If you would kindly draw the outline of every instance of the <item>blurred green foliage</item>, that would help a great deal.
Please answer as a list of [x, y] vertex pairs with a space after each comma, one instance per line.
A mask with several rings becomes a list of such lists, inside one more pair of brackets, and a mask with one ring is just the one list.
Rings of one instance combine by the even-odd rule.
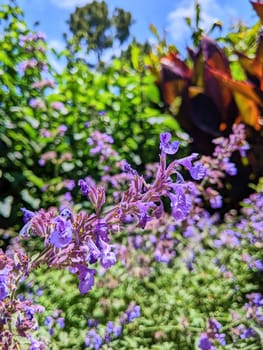
[[[98, 156], [90, 156], [90, 147], [87, 143], [88, 137], [96, 130], [112, 135], [114, 142], [112, 146], [119, 154], [121, 159], [126, 159], [134, 166], [142, 170], [145, 164], [156, 160], [158, 155], [158, 140], [160, 132], [168, 129], [174, 131], [179, 130], [177, 122], [168, 114], [161, 113], [159, 107], [160, 101], [159, 92], [154, 82], [154, 77], [144, 67], [140, 49], [135, 46], [131, 49], [132, 64], [123, 59], [116, 59], [99, 72], [90, 69], [85, 62], [71, 55], [69, 49], [59, 53], [55, 53], [65, 66], [61, 73], [56, 72], [49, 63], [51, 53], [43, 39], [32, 43], [33, 49], [21, 44], [21, 37], [32, 34], [24, 21], [21, 8], [5, 5], [1, 9], [0, 15], [3, 34], [0, 39], [2, 47], [0, 65], [0, 95], [1, 99], [0, 144], [0, 190], [1, 194], [0, 217], [1, 227], [10, 227], [19, 222], [20, 206], [35, 210], [40, 208], [58, 204], [58, 197], [66, 192], [62, 180], [69, 179], [77, 180], [89, 176], [97, 180], [103, 175], [103, 169], [98, 162]], [[38, 165], [42, 155], [54, 151], [53, 158], [43, 166]], [[35, 84], [44, 80], [53, 81], [55, 88], [49, 86], [35, 87]], [[36, 65], [23, 71], [23, 63], [32, 60]], [[61, 125], [66, 125], [67, 131], [62, 135], [58, 131]], [[51, 107], [58, 102], [65, 106], [61, 109]], [[79, 199], [77, 189], [73, 194], [75, 200]], [[32, 99], [38, 106], [32, 106]], [[110, 161], [111, 166], [116, 159]]]

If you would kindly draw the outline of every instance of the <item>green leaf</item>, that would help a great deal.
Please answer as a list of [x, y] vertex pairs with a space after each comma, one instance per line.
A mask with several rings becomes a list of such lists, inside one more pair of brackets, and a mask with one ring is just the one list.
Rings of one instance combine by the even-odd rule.
[[29, 181], [36, 186], [41, 189], [45, 184], [45, 182], [40, 178], [34, 174], [31, 170], [27, 169], [26, 168], [23, 172], [24, 175], [27, 179]]
[[132, 64], [134, 68], [134, 69], [138, 71], [140, 66], [139, 61], [139, 57], [140, 51], [138, 47], [139, 46], [133, 45], [132, 44], [131, 51], [131, 56]]
[[150, 30], [154, 35], [157, 39], [159, 39], [159, 35], [157, 30], [155, 26], [152, 24], [150, 24]]

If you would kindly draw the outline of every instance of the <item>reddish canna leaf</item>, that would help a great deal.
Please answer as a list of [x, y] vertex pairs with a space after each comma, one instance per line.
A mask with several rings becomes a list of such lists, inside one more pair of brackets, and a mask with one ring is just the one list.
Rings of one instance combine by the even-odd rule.
[[259, 17], [262, 24], [263, 24], [263, 2], [261, 1], [253, 1], [251, 0], [250, 2], [252, 5], [254, 9]]
[[244, 53], [240, 52], [235, 52], [238, 57], [239, 61], [240, 64], [243, 69], [244, 70], [249, 82], [253, 83], [255, 86], [260, 87], [261, 71], [261, 67], [260, 62], [256, 59], [247, 57]]
[[255, 58], [251, 58], [247, 57], [244, 53], [240, 52], [234, 52], [238, 55], [239, 61], [247, 76], [248, 80], [261, 90], [263, 90], [263, 36], [261, 33], [258, 40], [258, 46], [256, 52]]
[[191, 77], [191, 71], [185, 63], [178, 57], [176, 53], [170, 53], [169, 55], [161, 59], [161, 78], [159, 84], [164, 100], [168, 105], [172, 104], [176, 97], [181, 96], [188, 85]]
[[263, 91], [263, 33], [260, 33], [258, 40], [258, 46], [256, 52], [256, 59], [258, 63], [260, 68], [259, 69], [260, 86], [259, 86], [262, 91]]
[[[217, 44], [215, 41], [206, 36], [204, 36], [201, 41], [201, 47], [204, 59], [204, 75], [205, 91], [208, 96], [212, 99], [218, 108], [221, 112], [222, 122], [230, 122], [229, 118], [229, 114], [233, 114], [232, 113], [233, 96], [231, 90], [227, 86], [222, 84], [210, 71], [207, 67], [215, 68], [223, 73], [230, 78], [231, 78], [229, 63], [223, 51]], [[233, 120], [229, 123], [232, 124]]]
[[[240, 114], [244, 122], [253, 127], [257, 130], [261, 130], [261, 122], [260, 118], [259, 107], [263, 107], [263, 92], [250, 83], [243, 81], [236, 81], [230, 78], [225, 74], [215, 69], [208, 67], [208, 68], [213, 75], [229, 88], [232, 90], [235, 95], [236, 101], [238, 105]], [[241, 100], [241, 94], [244, 97]], [[244, 106], [247, 102], [248, 106]]]

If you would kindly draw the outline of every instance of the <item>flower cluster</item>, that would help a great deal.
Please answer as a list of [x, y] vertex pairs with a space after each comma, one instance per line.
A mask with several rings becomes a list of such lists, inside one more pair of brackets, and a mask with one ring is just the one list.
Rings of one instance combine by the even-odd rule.
[[[6, 350], [18, 348], [19, 341], [18, 343], [17, 337], [27, 338], [31, 344], [30, 348], [33, 350], [38, 348], [32, 346], [32, 344], [38, 342], [32, 337], [32, 333], [38, 329], [38, 323], [34, 316], [36, 313], [40, 313], [44, 311], [43, 307], [35, 304], [30, 300], [25, 299], [21, 296], [15, 297], [16, 292], [20, 282], [28, 276], [30, 271], [29, 262], [29, 257], [25, 255], [20, 251], [5, 253], [0, 249], [0, 341], [1, 349]], [[44, 344], [42, 341], [37, 343], [39, 344], [39, 349], [44, 349]]]
[[[25, 226], [20, 230], [20, 236], [26, 239], [37, 236], [43, 240], [44, 250], [31, 259], [26, 255], [16, 253], [11, 259], [1, 252], [0, 294], [4, 311], [9, 301], [19, 303], [15, 298], [17, 283], [28, 276], [32, 270], [43, 264], [51, 268], [66, 269], [78, 276], [80, 293], [85, 294], [93, 287], [96, 270], [92, 265], [98, 263], [106, 270], [116, 263], [116, 252], [110, 242], [111, 235], [120, 231], [130, 217], [138, 227], [145, 228], [147, 224], [155, 218], [159, 219], [163, 213], [163, 196], [170, 199], [172, 213], [175, 220], [179, 221], [186, 217], [189, 211], [190, 205], [187, 193], [189, 185], [176, 169], [183, 165], [190, 173], [194, 179], [201, 179], [205, 173], [199, 162], [195, 162], [196, 154], [182, 159], [172, 161], [168, 166], [166, 162], [166, 156], [177, 152], [179, 144], [175, 142], [170, 142], [171, 136], [168, 132], [160, 135], [160, 161], [154, 181], [150, 184], [126, 163], [124, 167], [130, 178], [130, 187], [122, 193], [119, 203], [109, 209], [104, 208], [106, 199], [104, 188], [84, 179], [79, 180], [79, 185], [82, 193], [90, 202], [94, 209], [94, 213], [81, 212], [74, 214], [70, 208], [64, 208], [60, 210], [53, 208], [46, 211], [42, 209], [35, 213], [23, 208]], [[157, 244], [155, 254], [157, 260], [168, 262], [174, 254], [171, 238], [167, 232]], [[130, 322], [140, 314], [140, 308], [132, 304], [121, 318], [121, 325]], [[17, 324], [18, 332], [29, 339], [25, 330], [34, 328], [32, 321], [30, 324], [27, 316], [19, 317]], [[28, 309], [27, 303], [27, 308], [23, 308], [24, 315], [29, 315], [29, 321], [33, 319], [33, 309]], [[47, 318], [46, 323], [52, 333], [53, 319]], [[116, 330], [109, 327], [107, 334], [108, 340]], [[9, 315], [15, 310], [10, 309], [8, 318], [13, 318]]]
[[206, 181], [209, 185], [202, 188], [200, 191], [205, 199], [210, 202], [211, 207], [215, 209], [222, 207], [223, 202], [221, 196], [216, 189], [210, 186], [215, 186], [220, 189], [224, 186], [222, 180], [227, 174], [234, 177], [237, 173], [237, 169], [235, 163], [231, 161], [231, 157], [233, 153], [238, 151], [241, 157], [245, 157], [246, 151], [250, 148], [246, 140], [245, 126], [242, 124], [234, 124], [232, 130], [232, 134], [229, 135], [229, 137], [220, 137], [212, 141], [216, 145], [212, 156], [202, 156], [200, 161], [204, 166], [206, 170]]
[[113, 340], [119, 337], [122, 333], [124, 325], [133, 322], [137, 318], [139, 318], [141, 313], [140, 310], [140, 306], [139, 306], [132, 302], [127, 309], [121, 316], [116, 325], [111, 321], [108, 322], [103, 335], [100, 335], [96, 330], [98, 326], [98, 322], [95, 320], [88, 320], [88, 324], [91, 328], [87, 333], [85, 339], [85, 343], [86, 347], [91, 349], [98, 350], [102, 347], [103, 344], [108, 344]]
[[204, 350], [215, 350], [218, 348], [214, 345], [218, 344], [223, 346], [226, 345], [225, 336], [225, 334], [220, 332], [221, 327], [223, 326], [215, 319], [209, 319], [207, 323], [206, 331], [201, 334], [199, 340], [198, 345], [199, 349]]

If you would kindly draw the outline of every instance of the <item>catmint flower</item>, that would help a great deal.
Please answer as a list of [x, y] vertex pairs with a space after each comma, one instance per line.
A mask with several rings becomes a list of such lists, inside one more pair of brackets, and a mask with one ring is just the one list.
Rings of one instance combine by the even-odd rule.
[[43, 109], [45, 108], [45, 104], [44, 101], [43, 101], [40, 99], [31, 98], [29, 102], [29, 104], [32, 108], [39, 109]]
[[57, 248], [63, 248], [65, 247], [71, 242], [72, 238], [72, 226], [71, 222], [67, 220], [62, 216], [60, 215], [53, 220], [53, 226], [51, 230], [50, 239], [50, 243], [54, 245]]
[[194, 180], [199, 180], [205, 177], [206, 173], [206, 169], [205, 168], [201, 162], [196, 162], [189, 170], [190, 174]]
[[122, 163], [122, 171], [129, 174], [134, 175], [138, 174], [137, 173], [137, 171], [133, 169], [129, 163], [125, 160]]
[[122, 331], [122, 326], [121, 325], [117, 325], [114, 329], [114, 334], [117, 338], [118, 337], [121, 335]]
[[42, 350], [46, 349], [46, 345], [41, 341], [39, 341], [30, 336], [29, 338], [30, 340], [30, 345], [29, 350]]
[[94, 231], [98, 237], [100, 237], [103, 241], [108, 242], [109, 242], [108, 233], [108, 228], [107, 224], [105, 220], [100, 218], [100, 220], [99, 218], [95, 227]]
[[99, 350], [101, 347], [103, 343], [103, 341], [100, 335], [98, 335], [94, 329], [91, 329], [87, 334], [85, 338], [85, 343], [86, 347], [90, 348], [93, 347], [94, 349], [95, 350]]
[[82, 194], [85, 196], [87, 196], [90, 190], [90, 187], [86, 181], [82, 179], [81, 178], [78, 182], [79, 187], [80, 186]]
[[52, 102], [51, 105], [52, 108], [59, 111], [64, 109], [64, 105], [63, 103], [58, 101], [59, 102]]
[[93, 241], [94, 240], [90, 239], [88, 240], [89, 254], [89, 261], [91, 264], [95, 263], [98, 259], [100, 257], [101, 253], [97, 246], [96, 245]]
[[108, 321], [110, 322], [107, 322], [106, 328], [106, 332], [110, 334], [113, 333], [114, 329], [114, 325], [112, 321]]
[[217, 195], [211, 198], [210, 199], [209, 201], [212, 208], [215, 209], [221, 208], [223, 204], [223, 200], [221, 195], [217, 194]]
[[223, 165], [222, 165], [227, 174], [229, 174], [231, 176], [235, 176], [237, 173], [237, 169], [235, 163], [229, 161], [229, 158], [225, 158], [223, 161]]
[[135, 319], [140, 317], [141, 313], [140, 307], [139, 305], [135, 305], [134, 302], [132, 302], [127, 309], [123, 314], [120, 320], [121, 324], [126, 324], [131, 322]]
[[43, 137], [48, 138], [52, 136], [52, 135], [51, 131], [44, 128], [43, 128], [41, 129], [40, 130], [40, 135]]
[[255, 336], [255, 332], [252, 330], [254, 329], [252, 329], [241, 324], [242, 325], [240, 325], [236, 328], [235, 329], [235, 333], [237, 333], [241, 339], [245, 339]]
[[21, 210], [23, 214], [23, 220], [25, 224], [32, 219], [35, 214], [35, 213], [31, 211], [26, 209], [27, 208], [21, 208]]
[[37, 66], [38, 62], [34, 57], [33, 59], [27, 60], [20, 63], [20, 67], [19, 67], [22, 72], [24, 72], [29, 69], [35, 68]]
[[180, 142], [176, 141], [171, 142], [171, 143], [169, 142], [171, 138], [171, 134], [167, 132], [160, 134], [160, 148], [163, 152], [167, 154], [171, 154], [171, 155], [176, 153], [177, 152], [179, 148]]
[[88, 319], [87, 321], [87, 325], [90, 327], [97, 327], [98, 325], [98, 321], [95, 319]]
[[100, 264], [106, 269], [110, 268], [112, 266], [116, 263], [116, 257], [115, 253], [111, 251], [112, 247], [101, 239], [99, 239], [99, 244], [101, 251], [101, 255]]
[[189, 204], [183, 191], [179, 186], [176, 186], [175, 189], [175, 193], [168, 193], [168, 195], [171, 201], [171, 204], [172, 214], [176, 221], [177, 220], [183, 220], [187, 215], [189, 211]]
[[64, 187], [70, 191], [72, 191], [74, 189], [75, 185], [75, 181], [70, 179], [66, 179], [65, 181], [64, 179], [63, 185], [64, 183]]
[[63, 124], [61, 124], [57, 129], [57, 131], [60, 136], [64, 136], [66, 131], [67, 131], [67, 126]]
[[35, 88], [42, 89], [46, 87], [53, 88], [55, 87], [54, 81], [46, 79], [44, 80], [38, 81], [33, 83], [31, 86], [33, 88]]
[[256, 259], [253, 263], [253, 265], [257, 270], [262, 271], [263, 269], [263, 263], [259, 258], [257, 261]]
[[57, 317], [57, 324], [59, 328], [63, 329], [65, 326], [65, 319], [63, 317], [59, 317], [58, 319]]
[[85, 294], [93, 287], [94, 283], [94, 276], [96, 272], [96, 270], [94, 269], [90, 269], [85, 266], [81, 265], [78, 265], [77, 268], [78, 268], [79, 282], [79, 289], [81, 294]]
[[9, 293], [9, 290], [7, 284], [8, 279], [8, 275], [3, 274], [2, 276], [0, 273], [0, 300], [2, 300], [6, 298]]
[[213, 348], [215, 349], [211, 344], [208, 336], [207, 333], [202, 333], [200, 336], [199, 342], [198, 343], [198, 347], [202, 350], [213, 350]]

